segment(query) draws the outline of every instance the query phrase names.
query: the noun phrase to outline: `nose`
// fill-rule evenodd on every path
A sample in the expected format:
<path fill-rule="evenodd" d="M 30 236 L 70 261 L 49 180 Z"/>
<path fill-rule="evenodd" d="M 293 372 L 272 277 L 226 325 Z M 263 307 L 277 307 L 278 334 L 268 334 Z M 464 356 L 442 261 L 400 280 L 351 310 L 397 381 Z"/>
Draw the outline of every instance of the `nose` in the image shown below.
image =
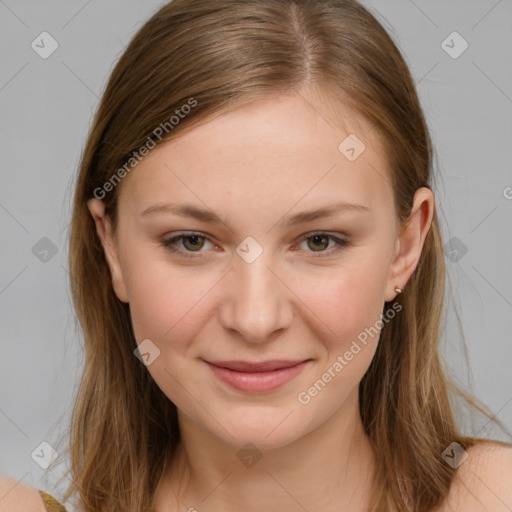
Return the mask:
<path fill-rule="evenodd" d="M 247 342 L 260 344 L 272 337 L 277 332 L 285 329 L 290 325 L 294 315 L 294 307 L 291 298 L 293 294 L 286 285 L 286 281 L 276 270 L 271 267 L 269 259 L 265 258 L 263 253 L 256 261 L 249 263 L 240 258 L 235 262 L 232 270 L 227 277 L 227 291 L 220 309 L 220 321 L 225 329 L 237 331 Z"/>

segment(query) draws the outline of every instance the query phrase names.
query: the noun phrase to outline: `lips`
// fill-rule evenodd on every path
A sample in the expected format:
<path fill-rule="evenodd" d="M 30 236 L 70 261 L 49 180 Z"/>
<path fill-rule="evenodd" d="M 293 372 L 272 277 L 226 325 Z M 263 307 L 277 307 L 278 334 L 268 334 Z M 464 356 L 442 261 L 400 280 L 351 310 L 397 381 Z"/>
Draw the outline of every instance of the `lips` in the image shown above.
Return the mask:
<path fill-rule="evenodd" d="M 219 380 L 237 390 L 245 392 L 262 393 L 274 391 L 293 379 L 301 373 L 311 360 L 271 360 L 260 362 L 234 361 L 204 361 Z"/>
<path fill-rule="evenodd" d="M 252 373 L 259 372 L 265 372 L 283 369 L 293 367 L 305 361 L 303 360 L 269 360 L 271 361 L 257 362 L 253 363 L 244 361 L 206 361 L 215 366 L 235 371 Z"/>

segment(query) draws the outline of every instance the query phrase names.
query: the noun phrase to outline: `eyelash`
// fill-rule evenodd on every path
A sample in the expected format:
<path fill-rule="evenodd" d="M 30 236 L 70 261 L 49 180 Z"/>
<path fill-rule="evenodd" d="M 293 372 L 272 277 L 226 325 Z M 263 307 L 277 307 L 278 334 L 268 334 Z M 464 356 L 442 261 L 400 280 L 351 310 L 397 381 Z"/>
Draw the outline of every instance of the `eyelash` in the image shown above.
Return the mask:
<path fill-rule="evenodd" d="M 177 253 L 185 257 L 189 257 L 191 258 L 198 257 L 200 253 L 205 251 L 191 251 L 178 249 L 171 244 L 189 237 L 197 236 L 206 239 L 212 243 L 209 237 L 197 232 L 188 232 L 179 234 L 171 238 L 162 241 L 162 246 L 174 253 Z M 318 236 L 324 236 L 334 241 L 336 245 L 334 248 L 316 252 L 314 251 L 307 251 L 313 253 L 314 257 L 322 257 L 325 255 L 331 255 L 333 251 L 338 252 L 338 251 L 351 246 L 350 242 L 339 238 L 328 233 L 319 231 L 311 233 L 304 237 L 298 242 L 300 243 L 311 238 Z"/>

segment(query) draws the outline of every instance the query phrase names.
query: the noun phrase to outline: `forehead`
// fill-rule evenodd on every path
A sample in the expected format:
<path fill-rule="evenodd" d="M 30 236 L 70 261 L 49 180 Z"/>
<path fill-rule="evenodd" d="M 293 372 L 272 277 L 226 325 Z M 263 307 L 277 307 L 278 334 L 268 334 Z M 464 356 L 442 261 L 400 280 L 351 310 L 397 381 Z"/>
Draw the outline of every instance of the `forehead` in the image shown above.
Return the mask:
<path fill-rule="evenodd" d="M 389 205 L 393 196 L 384 153 L 378 134 L 366 120 L 348 108 L 330 103 L 310 93 L 296 92 L 291 94 L 273 96 L 247 104 L 230 112 L 222 114 L 165 143 L 151 151 L 123 183 L 120 206 L 139 211 L 158 202 L 193 200 L 215 210 L 222 210 L 229 204 L 241 200 L 246 211 L 255 213 L 277 201 L 281 210 L 288 210 L 298 203 L 305 207 L 318 205 L 327 200 L 344 200 L 379 206 Z"/>

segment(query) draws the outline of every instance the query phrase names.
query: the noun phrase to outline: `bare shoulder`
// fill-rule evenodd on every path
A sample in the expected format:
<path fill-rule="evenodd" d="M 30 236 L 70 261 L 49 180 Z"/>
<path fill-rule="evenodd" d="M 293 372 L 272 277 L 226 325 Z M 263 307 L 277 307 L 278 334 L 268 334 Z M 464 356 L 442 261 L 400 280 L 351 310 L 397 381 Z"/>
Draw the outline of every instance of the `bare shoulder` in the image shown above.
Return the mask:
<path fill-rule="evenodd" d="M 46 508 L 39 494 L 38 490 L 12 478 L 0 475 L 0 512 L 46 512 Z"/>
<path fill-rule="evenodd" d="M 504 445 L 490 441 L 473 446 L 467 450 L 467 457 L 459 467 L 446 502 L 438 512 L 453 512 L 461 510 L 468 512 L 510 512 L 512 508 L 512 446 Z"/>

